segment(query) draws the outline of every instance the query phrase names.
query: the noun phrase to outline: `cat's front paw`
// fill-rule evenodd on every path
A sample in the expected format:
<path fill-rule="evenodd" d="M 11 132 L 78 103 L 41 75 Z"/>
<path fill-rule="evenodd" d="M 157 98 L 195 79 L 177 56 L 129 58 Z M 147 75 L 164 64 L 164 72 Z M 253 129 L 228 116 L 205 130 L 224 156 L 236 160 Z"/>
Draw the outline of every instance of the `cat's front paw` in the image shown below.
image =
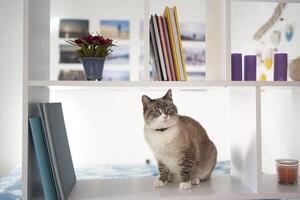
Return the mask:
<path fill-rule="evenodd" d="M 193 179 L 192 180 L 192 185 L 198 185 L 200 183 L 200 179 L 199 178 L 195 178 Z"/>
<path fill-rule="evenodd" d="M 187 181 L 189 182 L 180 182 L 179 187 L 181 190 L 187 190 L 191 189 L 191 181 Z"/>
<path fill-rule="evenodd" d="M 164 187 L 166 183 L 158 179 L 157 178 L 154 182 L 154 187 L 156 188 L 160 187 Z"/>

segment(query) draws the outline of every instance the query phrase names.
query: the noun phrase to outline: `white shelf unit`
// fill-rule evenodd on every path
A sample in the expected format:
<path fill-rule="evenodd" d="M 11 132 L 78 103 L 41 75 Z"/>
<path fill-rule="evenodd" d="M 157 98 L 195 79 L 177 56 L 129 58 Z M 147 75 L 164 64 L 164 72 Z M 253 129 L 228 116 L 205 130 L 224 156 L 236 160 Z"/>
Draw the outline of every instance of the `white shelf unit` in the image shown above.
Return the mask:
<path fill-rule="evenodd" d="M 34 103 L 42 101 L 48 101 L 49 91 L 58 89 L 82 91 L 82 88 L 86 90 L 118 89 L 134 89 L 138 90 L 143 89 L 149 90 L 157 88 L 170 88 L 196 90 L 200 89 L 205 90 L 215 89 L 228 91 L 230 96 L 230 114 L 232 131 L 230 136 L 231 144 L 231 174 L 224 176 L 217 176 L 213 177 L 207 182 L 202 183 L 190 191 L 180 191 L 177 184 L 172 184 L 160 189 L 154 189 L 152 185 L 154 177 L 150 178 L 134 178 L 126 180 L 79 180 L 76 185 L 71 194 L 69 199 L 176 199 L 260 199 L 283 198 L 296 198 L 300 196 L 300 186 L 284 186 L 278 185 L 274 174 L 267 175 L 262 168 L 263 164 L 262 157 L 264 147 L 261 146 L 263 137 L 261 115 L 262 110 L 261 106 L 262 94 L 269 92 L 291 92 L 299 97 L 300 91 L 299 84 L 295 82 L 272 82 L 268 83 L 248 82 L 150 82 L 85 82 L 67 81 L 63 82 L 59 81 L 29 81 L 29 88 L 30 104 L 29 108 L 31 116 L 36 114 Z M 31 182 L 26 185 L 27 189 L 35 195 L 42 195 L 36 191 L 42 190 L 39 183 L 32 180 L 39 177 L 36 166 L 31 141 L 27 139 L 30 154 L 24 155 L 28 162 L 27 172 L 31 173 Z M 242 123 L 241 128 L 235 128 L 235 123 Z M 247 140 L 241 140 L 241 137 L 247 138 Z M 271 135 L 268 133 L 268 139 Z M 36 183 L 38 185 L 30 185 Z"/>
<path fill-rule="evenodd" d="M 105 87 L 251 87 L 249 86 L 256 87 L 270 87 L 279 88 L 298 87 L 300 86 L 300 82 L 288 81 L 265 82 L 251 81 L 246 81 L 248 82 L 242 81 L 112 81 L 54 81 L 29 81 L 29 86 L 32 87 L 100 87 L 98 88 Z"/>
<path fill-rule="evenodd" d="M 79 81 L 50 81 L 49 50 L 49 32 L 50 0 L 24 0 L 24 23 L 25 27 L 24 36 L 24 62 L 23 115 L 22 200 L 43 198 L 43 194 L 31 137 L 28 131 L 28 118 L 37 115 L 37 102 L 48 102 L 51 89 L 76 89 L 80 88 L 89 89 L 115 88 L 148 89 L 156 88 L 201 89 L 209 90 L 215 88 L 228 91 L 230 98 L 230 126 L 232 130 L 230 135 L 231 147 L 231 174 L 226 176 L 216 176 L 189 191 L 180 191 L 177 184 L 172 184 L 164 188 L 156 189 L 152 188 L 153 178 L 139 178 L 124 180 L 79 180 L 72 191 L 69 199 L 223 199 L 260 199 L 283 198 L 295 198 L 300 197 L 300 185 L 286 186 L 277 185 L 275 174 L 268 175 L 264 169 L 263 160 L 265 156 L 270 160 L 263 144 L 266 137 L 272 137 L 271 132 L 265 133 L 262 111 L 264 110 L 263 98 L 266 91 L 289 91 L 294 102 L 300 106 L 300 82 L 230 82 L 230 0 L 206 0 L 206 10 L 217 10 L 221 12 L 206 12 L 207 30 L 207 59 L 208 81 L 160 82 L 149 81 L 146 75 L 145 81 L 133 82 L 101 82 Z M 148 39 L 145 39 L 145 72 L 149 72 L 148 65 L 148 54 L 149 48 Z M 149 0 L 144 0 L 145 20 L 149 20 Z M 148 31 L 145 31 L 144 38 L 148 38 Z M 235 127 L 235 123 L 242 123 L 242 126 Z M 225 25 L 221 27 L 217 26 L 222 23 L 222 19 Z M 241 136 L 248 139 L 241 142 Z M 145 22 L 145 30 L 148 30 L 148 26 Z M 44 48 L 40 51 L 41 42 Z M 295 113 L 294 118 L 300 115 Z M 291 135 L 295 138 L 295 132 Z M 287 152 L 289 147 L 285 145 Z M 226 33 L 221 35 L 217 33 Z M 281 134 L 282 138 L 286 136 Z"/>
<path fill-rule="evenodd" d="M 178 185 L 173 183 L 166 188 L 153 189 L 153 184 L 154 178 L 145 178 L 125 180 L 85 180 L 79 181 L 73 190 L 69 198 L 73 200 L 88 199 L 127 199 L 138 200 L 143 199 L 147 200 L 153 199 L 196 200 L 202 199 L 204 200 L 215 199 L 224 200 L 257 199 L 267 199 L 290 198 L 299 198 L 300 187 L 279 187 L 277 183 L 273 181 L 275 178 L 272 174 L 263 176 L 262 186 L 263 192 L 259 193 L 255 193 L 240 183 L 239 181 L 232 177 L 224 176 L 213 178 L 208 182 L 202 183 L 200 187 L 196 187 L 191 191 L 183 192 L 178 190 Z M 114 190 L 109 186 L 113 185 L 113 189 Z"/>

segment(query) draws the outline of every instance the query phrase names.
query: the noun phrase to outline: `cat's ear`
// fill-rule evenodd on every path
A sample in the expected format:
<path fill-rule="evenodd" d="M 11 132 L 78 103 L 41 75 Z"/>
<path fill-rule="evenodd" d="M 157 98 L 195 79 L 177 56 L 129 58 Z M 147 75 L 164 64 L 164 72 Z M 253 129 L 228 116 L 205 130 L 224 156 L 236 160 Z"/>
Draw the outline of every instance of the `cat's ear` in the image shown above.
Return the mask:
<path fill-rule="evenodd" d="M 164 94 L 163 99 L 167 99 L 172 101 L 172 91 L 170 88 L 165 95 Z"/>
<path fill-rule="evenodd" d="M 153 101 L 152 99 L 145 95 L 142 96 L 142 101 L 144 108 L 150 103 Z"/>

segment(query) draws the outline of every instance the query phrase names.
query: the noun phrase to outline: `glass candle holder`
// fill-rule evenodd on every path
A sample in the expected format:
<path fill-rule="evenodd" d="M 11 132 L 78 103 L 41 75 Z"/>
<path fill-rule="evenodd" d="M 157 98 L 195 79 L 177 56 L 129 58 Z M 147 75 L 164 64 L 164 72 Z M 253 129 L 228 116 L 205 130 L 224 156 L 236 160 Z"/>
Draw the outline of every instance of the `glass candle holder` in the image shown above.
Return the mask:
<path fill-rule="evenodd" d="M 232 81 L 242 81 L 242 54 L 238 53 L 232 53 L 231 56 L 231 75 Z"/>
<path fill-rule="evenodd" d="M 298 183 L 298 160 L 290 159 L 278 159 L 277 161 L 276 159 L 277 176 L 277 180 L 279 184 L 286 185 L 294 185 Z"/>

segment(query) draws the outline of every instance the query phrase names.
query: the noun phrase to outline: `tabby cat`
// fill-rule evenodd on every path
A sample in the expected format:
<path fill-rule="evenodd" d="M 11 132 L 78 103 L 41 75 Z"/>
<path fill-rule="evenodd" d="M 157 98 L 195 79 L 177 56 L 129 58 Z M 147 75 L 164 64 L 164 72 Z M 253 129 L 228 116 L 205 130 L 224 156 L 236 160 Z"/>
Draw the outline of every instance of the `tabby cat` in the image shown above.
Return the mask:
<path fill-rule="evenodd" d="M 152 99 L 145 95 L 142 96 L 143 110 L 145 124 L 144 125 L 144 135 L 158 163 L 159 177 L 154 183 L 154 187 L 163 187 L 167 182 L 174 181 L 180 181 L 179 188 L 183 190 L 190 189 L 192 184 L 197 185 L 202 181 L 208 179 L 212 172 L 216 164 L 217 156 L 217 150 L 213 142 L 209 138 L 204 128 L 196 121 L 190 117 L 178 115 L 177 108 L 172 99 L 172 91 L 170 89 L 162 98 Z"/>

